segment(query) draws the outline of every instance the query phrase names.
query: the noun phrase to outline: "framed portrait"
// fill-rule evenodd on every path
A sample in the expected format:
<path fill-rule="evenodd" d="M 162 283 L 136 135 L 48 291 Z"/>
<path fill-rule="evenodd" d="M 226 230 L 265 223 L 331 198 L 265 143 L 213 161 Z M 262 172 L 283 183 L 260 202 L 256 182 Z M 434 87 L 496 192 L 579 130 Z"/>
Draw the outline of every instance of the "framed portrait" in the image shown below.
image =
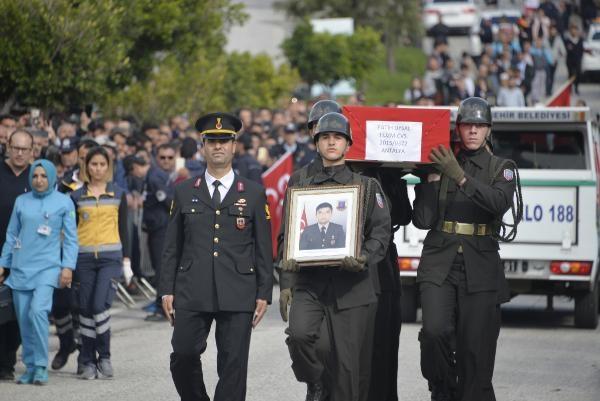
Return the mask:
<path fill-rule="evenodd" d="M 345 256 L 359 257 L 361 245 L 362 215 L 362 188 L 359 184 L 350 186 L 317 186 L 297 188 L 289 188 L 286 195 L 287 199 L 286 219 L 284 243 L 284 260 L 294 259 L 302 266 L 337 266 Z"/>

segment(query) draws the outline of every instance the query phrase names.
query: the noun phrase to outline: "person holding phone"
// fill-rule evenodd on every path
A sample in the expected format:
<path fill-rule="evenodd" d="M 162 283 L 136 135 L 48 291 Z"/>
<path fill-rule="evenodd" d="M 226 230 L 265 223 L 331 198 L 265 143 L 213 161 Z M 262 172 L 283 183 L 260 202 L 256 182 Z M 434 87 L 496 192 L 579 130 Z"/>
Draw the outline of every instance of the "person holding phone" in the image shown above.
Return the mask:
<path fill-rule="evenodd" d="M 32 191 L 17 197 L 8 227 L 0 261 L 0 283 L 5 269 L 10 269 L 11 274 L 5 282 L 13 291 L 13 300 L 21 334 L 23 347 L 23 361 L 26 366 L 26 371 L 16 382 L 20 384 L 44 384 L 48 382 L 48 346 L 49 324 L 48 317 L 52 304 L 52 297 L 55 288 L 70 287 L 76 263 L 78 244 L 74 206 L 69 197 L 55 190 L 57 175 L 54 165 L 48 161 L 43 159 L 33 162 L 29 172 L 29 181 Z"/>
<path fill-rule="evenodd" d="M 232 165 L 236 142 L 236 134 L 242 127 L 241 121 L 235 116 L 225 113 L 213 113 L 198 119 L 196 127 L 203 137 L 203 153 L 208 165 L 204 175 L 187 180 L 176 186 L 165 241 L 159 290 L 165 314 L 174 326 L 172 341 L 173 350 L 170 366 L 175 386 L 182 400 L 209 400 L 203 380 L 201 354 L 206 350 L 208 337 L 212 323 L 216 322 L 217 363 L 219 378 L 213 401 L 244 401 L 246 393 L 246 381 L 251 332 L 259 324 L 272 298 L 273 272 L 270 218 L 264 188 L 255 182 L 235 174 Z"/>

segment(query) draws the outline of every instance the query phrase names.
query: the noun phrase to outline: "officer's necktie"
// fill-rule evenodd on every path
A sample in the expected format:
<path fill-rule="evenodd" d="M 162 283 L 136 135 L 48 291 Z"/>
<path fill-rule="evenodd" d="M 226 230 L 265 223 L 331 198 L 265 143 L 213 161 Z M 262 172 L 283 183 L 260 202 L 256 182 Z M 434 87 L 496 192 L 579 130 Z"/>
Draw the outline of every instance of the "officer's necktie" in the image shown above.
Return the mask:
<path fill-rule="evenodd" d="M 221 197 L 219 189 L 220 184 L 221 185 L 220 181 L 217 180 L 212 183 L 214 187 L 214 189 L 212 197 L 212 201 L 215 208 L 215 209 L 219 208 L 219 207 L 221 203 Z"/>
<path fill-rule="evenodd" d="M 326 229 L 323 225 L 321 228 L 321 233 L 322 237 L 325 237 L 326 231 Z"/>

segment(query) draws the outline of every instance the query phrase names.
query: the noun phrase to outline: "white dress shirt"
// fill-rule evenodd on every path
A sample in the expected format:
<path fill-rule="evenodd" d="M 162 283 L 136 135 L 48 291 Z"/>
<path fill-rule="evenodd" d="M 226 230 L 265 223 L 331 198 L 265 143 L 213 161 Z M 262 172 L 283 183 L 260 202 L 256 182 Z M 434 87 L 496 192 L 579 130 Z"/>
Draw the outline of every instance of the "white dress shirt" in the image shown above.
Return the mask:
<path fill-rule="evenodd" d="M 226 195 L 233 184 L 235 176 L 233 169 L 231 169 L 227 174 L 220 179 L 218 179 L 221 184 L 219 186 L 219 190 L 221 197 L 221 201 L 224 200 Z M 208 173 L 208 169 L 205 173 L 205 177 L 209 193 L 212 199 L 213 193 L 215 188 L 213 184 L 217 179 Z"/>

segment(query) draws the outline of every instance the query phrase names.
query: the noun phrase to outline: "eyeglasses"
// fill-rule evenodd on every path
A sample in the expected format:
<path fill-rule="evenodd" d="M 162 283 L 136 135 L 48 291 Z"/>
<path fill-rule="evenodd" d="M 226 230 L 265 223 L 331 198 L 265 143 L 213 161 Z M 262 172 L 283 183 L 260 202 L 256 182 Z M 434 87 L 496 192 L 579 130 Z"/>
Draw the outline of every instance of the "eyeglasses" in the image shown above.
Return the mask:
<path fill-rule="evenodd" d="M 174 158 L 174 156 L 159 156 L 159 159 L 162 160 L 173 160 Z"/>
<path fill-rule="evenodd" d="M 10 149 L 18 154 L 21 153 L 26 154 L 24 153 L 28 153 L 33 149 L 31 148 L 27 148 L 12 146 L 10 146 Z"/>

